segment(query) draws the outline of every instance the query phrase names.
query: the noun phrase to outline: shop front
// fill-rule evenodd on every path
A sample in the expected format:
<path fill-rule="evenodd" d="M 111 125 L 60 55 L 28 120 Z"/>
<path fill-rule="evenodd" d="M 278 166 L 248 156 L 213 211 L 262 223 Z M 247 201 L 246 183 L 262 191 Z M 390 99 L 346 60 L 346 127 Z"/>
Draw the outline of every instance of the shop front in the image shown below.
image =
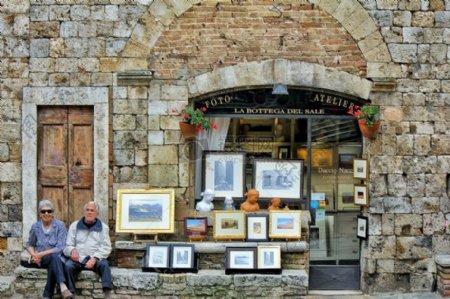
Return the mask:
<path fill-rule="evenodd" d="M 322 89 L 276 85 L 272 88 L 249 89 L 216 94 L 193 101 L 195 108 L 207 107 L 206 113 L 214 123 L 218 124 L 218 128 L 213 131 L 199 134 L 196 144 L 196 198 L 199 199 L 200 193 L 205 187 L 204 156 L 211 151 L 244 153 L 246 162 L 244 182 L 246 191 L 254 187 L 260 191 L 271 188 L 275 184 L 280 189 L 289 184 L 289 179 L 283 179 L 281 173 L 291 173 L 289 167 L 295 168 L 295 161 L 302 161 L 303 168 L 301 172 L 300 196 L 287 194 L 282 199 L 282 206 L 292 210 L 309 210 L 311 215 L 309 235 L 303 237 L 309 241 L 309 289 L 360 289 L 360 241 L 357 237 L 356 230 L 358 218 L 365 210 L 360 206 L 354 204 L 354 186 L 363 183 L 353 178 L 353 159 L 362 158 L 363 148 L 363 140 L 356 121 L 346 112 L 355 105 L 361 106 L 368 102 L 364 99 Z M 267 173 L 261 181 L 258 166 L 261 161 L 274 161 L 276 166 L 275 175 Z M 272 198 L 264 197 L 259 200 L 261 209 L 268 209 Z M 224 165 L 222 180 L 227 182 L 227 171 Z M 234 200 L 238 207 L 244 198 L 237 196 Z"/>

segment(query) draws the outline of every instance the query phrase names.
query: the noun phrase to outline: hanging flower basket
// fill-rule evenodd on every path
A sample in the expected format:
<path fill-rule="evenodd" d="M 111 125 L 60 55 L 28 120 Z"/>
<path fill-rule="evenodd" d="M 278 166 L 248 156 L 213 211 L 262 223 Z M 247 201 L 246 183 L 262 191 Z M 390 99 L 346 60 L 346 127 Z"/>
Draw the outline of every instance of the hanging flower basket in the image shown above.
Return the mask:
<path fill-rule="evenodd" d="M 367 126 L 367 125 L 363 120 L 359 120 L 358 123 L 361 133 L 364 137 L 369 138 L 369 139 L 374 138 L 378 131 L 380 126 L 380 121 L 376 121 L 371 127 Z"/>
<path fill-rule="evenodd" d="M 197 126 L 184 122 L 179 122 L 180 129 L 181 133 L 185 139 L 188 139 L 195 138 L 197 130 Z"/>

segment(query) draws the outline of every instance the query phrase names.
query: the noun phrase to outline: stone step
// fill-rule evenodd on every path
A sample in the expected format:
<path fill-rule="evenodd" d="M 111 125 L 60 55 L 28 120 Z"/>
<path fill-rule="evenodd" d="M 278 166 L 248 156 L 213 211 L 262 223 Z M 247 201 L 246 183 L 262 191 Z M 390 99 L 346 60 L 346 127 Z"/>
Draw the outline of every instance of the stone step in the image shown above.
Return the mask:
<path fill-rule="evenodd" d="M 113 293 L 124 297 L 129 296 L 161 296 L 190 297 L 205 296 L 235 298 L 262 296 L 267 297 L 300 296 L 306 294 L 308 287 L 308 273 L 304 270 L 283 270 L 281 274 L 238 274 L 226 275 L 224 270 L 200 270 L 196 273 L 186 273 L 168 274 L 149 272 L 143 272 L 139 269 L 128 269 L 111 267 L 114 288 Z M 27 295 L 31 297 L 40 295 L 45 284 L 46 274 L 46 269 L 27 268 L 20 266 L 15 269 L 16 280 L 14 284 L 16 294 Z M 101 291 L 101 285 L 98 276 L 90 271 L 82 271 L 77 282 L 77 287 L 80 291 L 78 298 L 86 298 L 97 297 Z"/>
<path fill-rule="evenodd" d="M 0 298 L 5 295 L 10 295 L 8 294 L 12 293 L 12 286 L 15 280 L 15 276 L 0 276 Z"/>

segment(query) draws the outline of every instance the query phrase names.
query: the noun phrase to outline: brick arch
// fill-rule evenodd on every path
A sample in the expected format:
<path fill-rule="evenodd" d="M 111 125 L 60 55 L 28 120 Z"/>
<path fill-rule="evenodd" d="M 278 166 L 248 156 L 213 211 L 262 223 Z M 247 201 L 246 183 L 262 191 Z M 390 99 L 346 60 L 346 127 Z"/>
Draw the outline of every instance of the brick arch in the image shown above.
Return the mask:
<path fill-rule="evenodd" d="M 348 73 L 317 64 L 299 61 L 295 61 L 280 59 L 275 60 L 271 60 L 239 63 L 234 65 L 218 69 L 193 77 L 188 80 L 188 98 L 194 98 L 206 94 L 228 89 L 234 89 L 272 85 L 278 83 L 294 86 L 321 88 L 331 90 L 358 97 L 368 99 L 372 83 L 370 81 Z"/>
<path fill-rule="evenodd" d="M 365 9 L 361 5 L 357 0 L 340 1 L 338 0 L 308 0 L 312 5 L 319 8 L 333 17 L 351 36 L 356 43 L 366 62 L 392 62 L 390 54 L 376 25 Z M 136 25 L 121 57 L 148 57 L 161 36 L 169 27 L 172 22 L 183 15 L 196 4 L 209 1 L 196 0 L 182 1 L 159 1 L 154 1 L 149 8 Z"/>

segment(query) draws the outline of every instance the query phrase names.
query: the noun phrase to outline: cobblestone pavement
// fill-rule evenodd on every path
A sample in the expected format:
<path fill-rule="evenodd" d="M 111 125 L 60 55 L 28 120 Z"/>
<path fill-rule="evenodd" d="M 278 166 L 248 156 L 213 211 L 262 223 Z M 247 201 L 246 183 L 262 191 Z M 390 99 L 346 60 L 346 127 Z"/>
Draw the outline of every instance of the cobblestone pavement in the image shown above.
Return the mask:
<path fill-rule="evenodd" d="M 307 295 L 305 299 L 429 299 L 446 298 L 437 293 L 433 293 L 429 292 L 425 293 L 421 292 L 419 293 L 415 293 L 393 294 L 383 294 L 367 295 L 345 294 L 315 295 L 317 294 L 311 295 Z"/>

